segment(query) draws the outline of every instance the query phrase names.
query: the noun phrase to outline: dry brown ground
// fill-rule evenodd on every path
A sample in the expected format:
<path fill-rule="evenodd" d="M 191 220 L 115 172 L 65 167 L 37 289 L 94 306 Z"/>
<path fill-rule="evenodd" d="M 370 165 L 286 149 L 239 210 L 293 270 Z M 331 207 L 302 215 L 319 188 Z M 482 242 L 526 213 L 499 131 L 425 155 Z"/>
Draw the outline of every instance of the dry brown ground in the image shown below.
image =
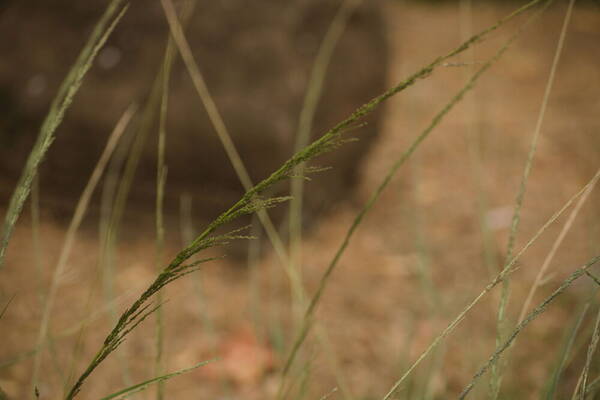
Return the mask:
<path fill-rule="evenodd" d="M 410 363 L 486 284 L 491 275 L 484 261 L 485 240 L 480 229 L 480 211 L 491 223 L 487 246 L 497 268 L 506 247 L 510 215 L 556 47 L 565 8 L 563 3 L 553 6 L 489 72 L 461 105 L 439 126 L 390 185 L 355 236 L 331 280 L 319 310 L 319 340 L 310 338 L 305 356 L 313 359 L 308 382 L 310 398 L 318 398 L 336 386 L 343 390 L 331 397 L 380 398 Z M 181 368 L 220 355 L 222 360 L 167 383 L 168 399 L 260 399 L 273 397 L 278 375 L 270 371 L 281 364 L 280 341 L 290 341 L 288 284 L 274 256 L 267 253 L 251 273 L 223 262 L 210 264 L 202 273 L 174 283 L 167 291 L 165 304 L 168 370 Z M 561 205 L 590 179 L 600 164 L 600 14 L 595 6 L 580 6 L 575 11 L 556 78 L 524 204 L 517 248 L 521 247 Z M 386 104 L 385 129 L 364 166 L 358 199 L 342 204 L 316 227 L 303 244 L 303 270 L 307 291 L 311 294 L 359 207 L 379 183 L 385 171 L 467 78 L 470 67 L 445 67 Z M 51 326 L 54 342 L 44 348 L 42 381 L 39 386 L 42 399 L 57 398 L 76 344 L 78 323 L 87 321 L 76 371 L 88 361 L 109 328 L 110 315 L 96 290 L 87 306 L 90 289 L 100 276 L 94 269 L 99 253 L 96 236 L 81 234 L 62 283 Z M 498 288 L 473 310 L 445 343 L 433 364 L 428 360 L 414 373 L 417 378 L 396 397 L 422 399 L 425 389 L 438 399 L 455 397 L 494 348 L 495 320 L 499 292 Z M 593 286 L 583 279 L 522 334 L 512 351 L 502 393 L 507 398 L 533 398 L 542 390 L 562 346 L 565 329 L 573 322 L 578 307 L 589 298 Z M 466 26 L 456 5 L 435 6 L 399 3 L 388 5 L 387 13 L 392 57 L 389 80 L 391 85 L 429 60 L 458 44 Z M 17 294 L 2 321 L 1 362 L 33 349 L 39 321 L 36 274 L 28 217 L 24 217 L 12 242 L 1 285 L 3 296 Z M 150 320 L 90 378 L 80 398 L 95 399 L 123 386 L 124 365 L 135 383 L 152 375 L 154 324 Z M 572 270 L 599 252 L 599 198 L 597 193 L 587 202 L 551 266 L 555 273 L 536 297 L 536 304 Z M 121 310 L 153 279 L 153 235 L 148 233 L 119 247 L 116 310 Z M 514 274 L 509 315 L 513 322 L 536 272 L 561 227 L 564 217 L 524 255 L 518 271 Z M 14 399 L 27 398 L 32 362 L 28 357 L 0 370 L 0 386 Z M 48 222 L 41 226 L 44 271 L 49 271 L 54 264 L 65 233 Z M 586 338 L 583 334 L 560 385 L 560 399 L 570 395 L 584 359 Z M 473 32 L 482 29 L 510 11 L 511 5 L 473 8 Z M 508 28 L 476 48 L 472 59 L 483 62 L 511 34 Z M 178 232 L 170 232 L 169 255 L 181 247 Z M 483 398 L 487 384 L 483 381 L 472 398 Z M 431 373 L 431 385 L 426 389 L 421 385 Z M 587 333 L 592 317 L 591 312 L 583 325 Z M 51 273 L 43 274 L 44 286 Z M 478 141 L 480 152 L 472 151 Z"/>

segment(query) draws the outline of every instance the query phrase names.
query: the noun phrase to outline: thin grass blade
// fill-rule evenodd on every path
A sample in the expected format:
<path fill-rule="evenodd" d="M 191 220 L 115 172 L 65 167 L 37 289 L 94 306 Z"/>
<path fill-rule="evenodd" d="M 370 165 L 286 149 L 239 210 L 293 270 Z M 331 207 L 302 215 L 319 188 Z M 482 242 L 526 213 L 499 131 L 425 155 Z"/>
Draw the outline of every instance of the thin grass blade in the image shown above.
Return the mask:
<path fill-rule="evenodd" d="M 548 103 L 555 79 L 557 68 L 561 57 L 567 31 L 570 21 L 575 0 L 570 0 L 561 31 L 543 98 L 529 150 L 518 192 L 516 197 L 514 209 L 508 241 L 505 263 L 510 262 L 520 224 L 521 213 L 529 177 L 532 167 L 547 108 Z M 503 330 L 507 323 L 506 318 L 506 310 L 508 306 L 510 293 L 510 278 L 503 280 L 501 294 L 497 317 L 497 333 L 496 344 L 499 345 L 503 340 L 504 335 Z M 492 378 L 490 382 L 490 396 L 492 400 L 497 399 L 500 390 L 502 377 L 502 365 L 492 365 Z"/>
<path fill-rule="evenodd" d="M 575 219 L 592 192 L 600 177 L 600 169 L 598 169 L 589 186 L 579 200 L 570 214 L 567 221 L 561 230 L 550 251 L 544 260 L 528 293 L 520 313 L 518 322 L 521 322 L 525 315 L 538 288 L 542 285 L 544 278 L 558 248 L 559 247 L 572 226 Z"/>
<path fill-rule="evenodd" d="M 595 322 L 594 329 L 592 334 L 592 338 L 588 347 L 586 362 L 584 368 L 582 372 L 580 389 L 580 393 L 579 400 L 585 400 L 586 394 L 589 388 L 588 385 L 589 372 L 593 357 L 600 339 L 600 310 Z"/>
<path fill-rule="evenodd" d="M 73 247 L 75 242 L 77 232 L 86 213 L 93 193 L 109 161 L 111 156 L 119 141 L 135 112 L 135 106 L 130 106 L 125 112 L 119 120 L 110 136 L 100 157 L 79 199 L 66 233 L 64 242 L 60 252 L 58 261 L 54 270 L 48 291 L 45 300 L 37 341 L 37 347 L 41 347 L 47 336 L 50 319 L 60 281 L 60 277 L 64 272 Z M 37 352 L 35 356 L 34 365 L 32 373 L 32 387 L 37 386 L 37 380 L 40 372 L 41 364 L 41 352 Z"/>
<path fill-rule="evenodd" d="M 29 195 L 33 179 L 37 174 L 38 168 L 54 139 L 54 133 L 62 121 L 66 111 L 70 106 L 96 56 L 126 11 L 128 6 L 121 6 L 122 0 L 112 0 L 89 38 L 76 61 L 61 86 L 41 127 L 40 132 L 28 159 L 16 188 L 11 198 L 5 218 L 0 241 L 0 270 L 3 266 L 5 254 L 12 232 L 22 210 L 23 205 Z"/>
<path fill-rule="evenodd" d="M 585 271 L 600 261 L 600 256 L 595 256 L 584 265 L 575 271 L 549 296 L 524 319 L 512 332 L 502 344 L 498 346 L 487 362 L 479 369 L 470 382 L 460 394 L 459 399 L 465 399 L 478 381 L 491 367 L 495 363 L 499 360 L 503 353 L 512 343 L 521 331 L 543 313 L 552 302 L 572 285 L 576 280 L 585 275 Z"/>
<path fill-rule="evenodd" d="M 561 376 L 567 364 L 567 361 L 571 353 L 575 340 L 577 334 L 589 307 L 589 304 L 586 304 L 569 331 L 563 348 L 561 352 L 559 360 L 553 372 L 551 380 L 545 397 L 548 400 L 555 399 L 556 394 Z"/>
<path fill-rule="evenodd" d="M 313 126 L 313 122 L 322 92 L 329 65 L 336 47 L 346 28 L 348 20 L 353 14 L 356 8 L 361 4 L 363 0 L 345 0 L 342 4 L 331 22 L 318 50 L 310 75 L 298 124 L 294 152 L 298 152 L 308 144 Z M 302 280 L 301 258 L 302 224 L 303 192 L 305 181 L 305 163 L 296 166 L 295 176 L 298 178 L 290 180 L 290 193 L 291 197 L 289 213 L 289 248 L 291 268 L 295 270 L 299 280 Z"/>
<path fill-rule="evenodd" d="M 16 295 L 12 295 L 4 306 L 1 312 L 0 313 L 0 320 L 1 320 Z"/>
<path fill-rule="evenodd" d="M 171 373 L 156 377 L 134 385 L 111 394 L 100 399 L 101 400 L 109 400 L 117 398 L 124 399 L 134 394 L 142 391 L 148 388 L 150 385 L 166 381 L 175 377 L 192 371 L 209 363 L 216 361 L 217 360 L 209 360 L 197 364 L 191 367 L 179 370 Z"/>

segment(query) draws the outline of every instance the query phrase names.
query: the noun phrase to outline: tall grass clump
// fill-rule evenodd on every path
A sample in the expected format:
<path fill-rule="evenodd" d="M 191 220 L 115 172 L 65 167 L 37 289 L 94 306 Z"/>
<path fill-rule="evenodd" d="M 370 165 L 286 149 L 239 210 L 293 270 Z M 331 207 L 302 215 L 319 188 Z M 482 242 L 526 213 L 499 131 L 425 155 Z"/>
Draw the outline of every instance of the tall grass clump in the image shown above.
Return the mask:
<path fill-rule="evenodd" d="M 248 190 L 240 200 L 211 223 L 190 245 L 180 252 L 138 299 L 122 315 L 117 323 L 105 340 L 100 350 L 72 388 L 67 398 L 73 398 L 79 391 L 84 382 L 100 363 L 122 343 L 127 334 L 159 306 L 150 302 L 151 297 L 167 284 L 185 275 L 198 269 L 200 264 L 211 259 L 185 264 L 187 260 L 198 252 L 233 239 L 244 238 L 238 229 L 222 235 L 213 235 L 216 230 L 242 216 L 264 210 L 290 199 L 286 197 L 262 198 L 262 194 L 273 185 L 292 176 L 297 166 L 342 145 L 346 139 L 342 135 L 385 100 L 414 84 L 417 80 L 430 74 L 443 62 L 465 50 L 508 21 L 542 1 L 533 1 L 479 34 L 474 36 L 453 51 L 437 59 L 411 76 L 403 82 L 367 103 L 318 139 L 298 152 L 269 177 Z M 476 80 L 509 46 L 505 46 L 502 51 L 482 68 L 467 85 L 440 113 L 394 166 L 382 184 L 361 213 L 357 216 L 344 241 L 324 275 L 318 290 L 306 311 L 302 328 L 283 369 L 284 379 L 309 329 L 309 321 L 322 294 L 326 283 L 355 230 L 368 210 L 375 202 L 393 175 L 432 130 L 473 85 Z M 163 0 L 163 6 L 168 17 L 174 39 L 186 61 L 186 55 L 191 55 L 179 25 L 175 21 L 175 13 L 169 0 Z M 195 77 L 194 83 L 199 92 L 204 92 L 205 86 L 193 59 L 189 58 L 187 62 Z M 221 130 L 223 141 L 227 143 L 226 129 L 215 107 L 213 117 L 215 125 Z M 236 152 L 231 151 L 234 161 Z"/>
<path fill-rule="evenodd" d="M 208 249 L 225 246 L 232 241 L 255 239 L 257 227 L 238 226 L 240 217 L 251 215 L 262 225 L 289 280 L 295 309 L 293 338 L 279 371 L 275 395 L 277 399 L 302 398 L 306 395 L 313 365 L 310 355 L 298 367 L 301 351 L 312 330 L 327 352 L 339 386 L 320 397 L 325 400 L 339 392 L 346 398 L 354 397 L 333 351 L 327 332 L 317 323 L 315 315 L 330 281 L 358 229 L 398 172 L 412 157 L 444 119 L 475 87 L 483 75 L 500 60 L 531 23 L 551 4 L 553 0 L 533 0 L 424 66 L 393 87 L 366 103 L 317 139 L 309 143 L 314 118 L 327 72 L 336 45 L 360 0 L 344 0 L 321 44 L 311 74 L 298 124 L 294 154 L 270 175 L 256 184 L 252 181 L 203 78 L 199 64 L 194 58 L 184 28 L 195 2 L 178 15 L 172 0 L 160 0 L 170 30 L 162 64 L 156 75 L 150 97 L 143 107 L 137 128 L 130 133 L 131 147 L 118 163 L 124 164 L 124 172 L 119 176 L 120 165 L 111 170 L 110 158 L 113 152 L 119 152 L 119 142 L 136 110 L 134 106 L 128 109 L 116 126 L 74 212 L 48 292 L 43 294 L 45 306 L 38 333 L 30 393 L 36 397 L 38 379 L 41 372 L 41 348 L 49 339 L 48 328 L 59 276 L 63 272 L 91 196 L 105 170 L 112 180 L 103 197 L 102 251 L 100 264 L 104 278 L 105 296 L 112 305 L 114 279 L 113 254 L 126 201 L 145 141 L 154 121 L 158 118 L 155 221 L 155 250 L 156 272 L 151 282 L 121 314 L 112 306 L 112 326 L 92 358 L 74 379 L 69 379 L 63 398 L 69 400 L 76 398 L 101 364 L 124 343 L 138 326 L 151 316 L 156 316 L 153 377 L 135 385 L 127 377 L 127 360 L 121 354 L 125 388 L 102 398 L 106 400 L 130 396 L 156 384 L 156 399 L 171 398 L 164 381 L 206 365 L 210 361 L 202 361 L 191 367 L 167 373 L 164 350 L 166 330 L 163 289 L 170 284 L 203 268 L 204 264 L 220 258 L 203 256 Z M 390 98 L 428 77 L 452 58 L 467 51 L 504 25 L 530 10 L 531 15 L 491 57 L 474 68 L 465 83 L 442 107 L 381 176 L 376 188 L 354 217 L 341 242 L 319 278 L 316 290 L 310 295 L 305 291 L 301 269 L 302 213 L 305 178 L 321 170 L 308 164 L 319 156 L 335 150 L 352 139 L 348 133 L 361 126 L 363 119 Z M 394 398 L 416 369 L 456 328 L 482 299 L 502 284 L 497 320 L 497 345 L 461 391 L 459 398 L 466 398 L 486 373 L 491 371 L 489 398 L 499 398 L 504 369 L 499 362 L 508 359 L 508 351 L 521 333 L 578 280 L 585 277 L 600 285 L 591 268 L 600 262 L 600 256 L 594 256 L 575 270 L 530 312 L 529 307 L 545 276 L 554 255 L 600 177 L 600 170 L 539 227 L 519 250 L 516 245 L 522 205 L 543 121 L 574 1 L 570 1 L 516 199 L 504 265 L 497 272 L 491 268 L 493 263 L 487 258 L 490 281 L 433 340 L 425 350 L 396 377 L 387 390 L 381 388 L 381 399 L 388 400 Z M 168 167 L 165 160 L 170 77 L 177 50 L 197 93 L 245 191 L 242 197 L 194 236 L 190 221 L 191 199 L 181 198 L 182 235 L 188 244 L 166 263 L 164 202 Z M 52 141 L 54 133 L 95 56 L 127 8 L 118 0 L 112 0 L 55 98 L 10 204 L 6 217 L 0 249 L 0 267 L 12 231 L 42 159 Z M 518 270 L 521 257 L 572 206 L 571 212 L 529 291 L 516 325 L 509 331 L 506 313 L 509 296 L 509 278 Z M 600 382 L 589 377 L 600 335 L 600 313 L 592 329 L 585 361 L 572 397 L 584 400 L 600 386 Z M 421 264 L 422 293 L 428 298 L 430 315 L 442 314 L 445 310 L 426 267 L 425 235 L 419 230 L 420 222 L 415 216 L 415 241 Z M 570 332 L 548 388 L 548 399 L 553 397 L 578 336 L 584 331 L 586 312 L 581 312 Z M 290 202 L 289 239 L 286 245 L 269 217 L 268 209 Z M 291 196 L 272 196 L 273 185 L 290 180 Z M 440 350 L 429 375 L 442 371 L 440 360 L 443 354 Z M 422 390 L 424 398 L 433 398 L 428 383 Z M 477 149 L 471 147 L 473 164 L 477 162 Z M 38 214 L 36 197 L 31 212 Z M 0 311 L 0 322 L 10 301 Z M 205 315 L 205 326 L 211 324 Z M 417 169 L 414 178 L 419 181 Z"/>

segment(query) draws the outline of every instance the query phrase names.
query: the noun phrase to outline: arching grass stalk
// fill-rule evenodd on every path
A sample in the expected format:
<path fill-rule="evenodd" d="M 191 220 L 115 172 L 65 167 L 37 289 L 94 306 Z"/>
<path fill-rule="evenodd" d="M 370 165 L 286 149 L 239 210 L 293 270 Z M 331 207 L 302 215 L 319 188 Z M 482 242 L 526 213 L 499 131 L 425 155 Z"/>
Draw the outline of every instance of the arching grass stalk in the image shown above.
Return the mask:
<path fill-rule="evenodd" d="M 546 112 L 549 99 L 555 79 L 556 71 L 561 55 L 575 0 L 570 0 L 561 31 L 541 105 L 527 158 L 519 188 L 516 198 L 508 241 L 505 263 L 509 262 L 511 258 L 520 222 L 521 212 L 529 176 L 532 168 L 537 146 Z M 508 306 L 510 291 L 510 278 L 503 280 L 497 318 L 497 331 L 496 344 L 499 345 L 503 340 L 503 330 L 506 323 L 506 310 Z M 502 365 L 492 365 L 492 378 L 490 382 L 491 399 L 494 400 L 498 397 L 501 385 L 502 375 Z"/>
<path fill-rule="evenodd" d="M 107 7 L 75 62 L 59 89 L 53 101 L 42 125 L 35 144 L 29 156 L 7 210 L 0 239 L 0 270 L 3 266 L 5 253 L 16 222 L 22 210 L 23 205 L 29 194 L 33 179 L 37 174 L 38 168 L 54 139 L 54 133 L 62 121 L 66 111 L 70 106 L 96 56 L 126 11 L 128 6 L 122 6 L 123 0 L 112 0 Z"/>
<path fill-rule="evenodd" d="M 278 399 L 282 396 L 284 382 L 292 364 L 312 325 L 312 318 L 317 305 L 321 298 L 329 278 L 349 243 L 351 238 L 365 216 L 377 201 L 399 168 L 410 158 L 413 153 L 450 111 L 474 86 L 477 81 L 494 63 L 496 63 L 524 29 L 520 29 L 496 54 L 481 67 L 477 71 L 460 91 L 452 98 L 432 120 L 427 128 L 421 132 L 409 147 L 390 168 L 388 173 L 355 218 L 347 232 L 341 244 L 320 280 L 319 285 L 306 311 L 300 331 L 296 338 L 282 371 L 281 381 Z M 431 64 L 415 74 L 396 88 L 407 87 L 416 80 L 416 76 L 423 77 L 432 72 L 435 67 L 448 57 L 444 56 L 439 58 Z M 396 93 L 392 89 L 368 103 L 352 115 L 363 115 L 364 108 L 383 100 Z M 478 34 L 460 46 L 449 54 L 454 55 L 467 49 L 471 43 L 477 42 L 473 38 L 480 38 L 482 34 Z M 495 26 L 508 20 L 505 18 L 498 22 Z M 519 10 L 525 10 L 530 7 L 524 6 Z M 483 32 L 488 32 L 493 29 L 489 28 Z M 420 75 L 423 71 L 428 71 L 424 75 Z M 343 122 L 337 126 L 345 126 Z M 513 12 L 512 16 L 518 15 Z"/>
<path fill-rule="evenodd" d="M 578 279 L 586 273 L 590 267 L 600 261 L 600 256 L 595 256 L 584 265 L 571 274 L 563 283 L 522 321 L 517 326 L 503 343 L 497 347 L 495 351 L 489 359 L 477 372 L 471 381 L 462 392 L 458 398 L 462 399 L 466 398 L 477 382 L 490 368 L 501 357 L 503 352 L 507 349 L 523 329 L 545 311 L 549 304 L 553 301 Z"/>
<path fill-rule="evenodd" d="M 159 306 L 150 302 L 153 295 L 166 285 L 200 268 L 201 264 L 214 259 L 204 259 L 188 264 L 184 264 L 189 258 L 205 249 L 225 244 L 232 240 L 250 238 L 239 233 L 243 228 L 219 235 L 212 235 L 216 230 L 244 215 L 252 214 L 260 210 L 272 207 L 282 202 L 288 201 L 290 197 L 261 198 L 261 195 L 274 184 L 290 177 L 298 164 L 309 160 L 338 147 L 344 143 L 342 136 L 342 129 L 335 132 L 331 131 L 292 157 L 270 176 L 252 188 L 236 203 L 216 219 L 187 247 L 180 252 L 162 271 L 153 282 L 140 296 L 121 316 L 105 340 L 101 348 L 68 393 L 66 399 L 71 399 L 75 397 L 90 374 L 103 362 L 105 358 L 120 346 L 127 335 Z"/>
<path fill-rule="evenodd" d="M 207 248 L 225 244 L 230 240 L 246 238 L 237 231 L 233 231 L 223 235 L 211 236 L 217 229 L 241 216 L 254 213 L 261 209 L 272 207 L 289 199 L 288 197 L 281 197 L 265 199 L 261 198 L 262 193 L 276 183 L 288 178 L 292 175 L 295 166 L 336 148 L 343 144 L 342 129 L 331 131 L 291 158 L 269 177 L 261 182 L 246 193 L 241 199 L 209 225 L 190 245 L 180 252 L 138 299 L 121 316 L 110 333 L 106 338 L 101 348 L 71 389 L 66 398 L 70 399 L 74 398 L 87 378 L 100 363 L 122 343 L 126 335 L 155 310 L 157 306 L 150 308 L 149 299 L 159 290 L 170 282 L 198 269 L 200 264 L 212 259 L 205 259 L 189 264 L 184 264 L 191 256 Z"/>

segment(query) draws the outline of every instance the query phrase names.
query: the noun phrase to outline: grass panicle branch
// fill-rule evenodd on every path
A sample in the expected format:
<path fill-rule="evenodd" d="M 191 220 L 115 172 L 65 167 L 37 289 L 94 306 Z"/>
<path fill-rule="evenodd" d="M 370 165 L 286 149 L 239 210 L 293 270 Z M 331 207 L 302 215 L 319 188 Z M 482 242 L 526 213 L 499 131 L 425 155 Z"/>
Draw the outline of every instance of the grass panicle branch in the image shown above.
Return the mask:
<path fill-rule="evenodd" d="M 79 392 L 84 382 L 95 369 L 103 362 L 106 357 L 117 349 L 123 342 L 128 334 L 161 306 L 150 302 L 151 298 L 166 285 L 200 268 L 200 264 L 214 260 L 216 258 L 208 258 L 188 264 L 183 264 L 188 258 L 202 250 L 216 246 L 228 244 L 230 240 L 247 239 L 251 237 L 239 234 L 245 227 L 220 235 L 208 236 L 198 240 L 178 254 L 174 261 L 161 271 L 154 281 L 142 294 L 120 317 L 111 331 L 106 338 L 101 348 L 85 370 L 68 392 L 66 399 L 73 399 Z M 268 201 L 261 204 L 270 204 Z M 255 209 L 256 205 L 251 209 Z"/>
<path fill-rule="evenodd" d="M 493 25 L 473 36 L 445 55 L 438 57 L 429 64 L 413 74 L 398 84 L 370 101 L 359 108 L 347 118 L 339 123 L 325 135 L 342 132 L 370 113 L 382 103 L 391 97 L 413 85 L 417 81 L 430 75 L 447 60 L 465 51 L 475 44 L 484 40 L 488 35 L 515 18 L 520 15 L 541 4 L 549 4 L 554 0 L 533 0 L 506 16 L 499 20 Z"/>

